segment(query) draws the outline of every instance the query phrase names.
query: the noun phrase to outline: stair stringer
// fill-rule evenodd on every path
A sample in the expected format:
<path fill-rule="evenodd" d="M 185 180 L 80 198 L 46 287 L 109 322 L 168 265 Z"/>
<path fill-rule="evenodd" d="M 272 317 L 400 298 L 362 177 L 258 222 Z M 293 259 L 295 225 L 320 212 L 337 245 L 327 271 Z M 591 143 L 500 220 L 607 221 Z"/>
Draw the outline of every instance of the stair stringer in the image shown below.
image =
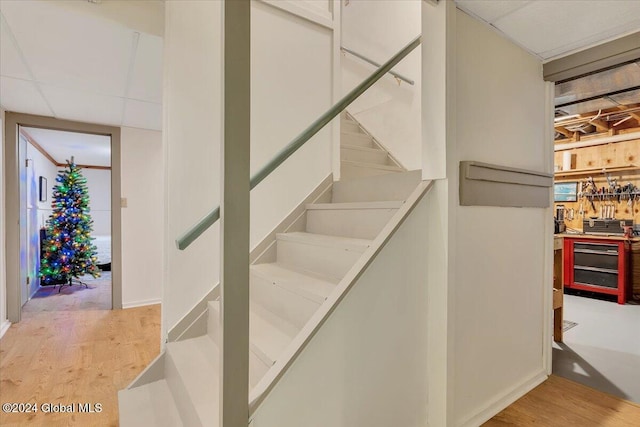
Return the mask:
<path fill-rule="evenodd" d="M 356 424 L 345 422 L 338 424 L 327 423 L 327 420 L 314 422 L 312 416 L 304 417 L 304 410 L 297 408 L 296 412 L 302 411 L 301 415 L 305 421 L 296 421 L 289 424 L 283 423 L 283 415 L 291 411 L 296 405 L 288 405 L 277 408 L 283 401 L 274 404 L 274 410 L 269 404 L 272 393 L 279 393 L 280 383 L 299 374 L 295 368 L 298 359 L 308 351 L 316 351 L 310 347 L 326 322 L 330 321 L 334 311 L 340 310 L 340 304 L 354 287 L 367 272 L 368 268 L 374 264 L 378 255 L 382 253 L 387 245 L 423 198 L 432 185 L 432 181 L 422 181 L 406 200 L 374 240 L 370 246 L 339 283 L 333 292 L 314 314 L 303 328 L 284 351 L 272 367 L 251 391 L 249 397 L 251 418 L 255 427 L 272 426 L 283 427 L 287 425 L 323 426 L 330 425 L 334 426 L 343 425 L 375 425 L 373 424 Z M 293 396 L 312 391 L 314 384 L 308 384 L 302 388 L 297 387 L 292 390 Z M 270 414 L 263 420 L 259 414 L 266 413 Z M 317 407 L 323 407 L 320 401 L 316 401 Z M 379 316 L 380 313 L 372 312 L 371 316 Z M 265 419 L 276 420 L 274 425 Z M 391 282 L 388 286 L 395 286 Z M 424 328 L 426 335 L 426 322 Z M 426 376 L 426 364 L 424 374 Z"/>
<path fill-rule="evenodd" d="M 330 174 L 298 205 L 259 243 L 253 248 L 250 254 L 250 263 L 265 262 L 275 257 L 274 253 L 277 233 L 287 232 L 304 228 L 306 217 L 305 207 L 310 204 L 330 201 L 333 184 L 333 175 Z M 207 334 L 208 303 L 217 299 L 221 295 L 218 281 L 207 294 L 199 301 L 193 307 L 181 320 L 168 331 L 166 342 L 171 342 L 183 340 Z M 131 389 L 163 379 L 165 367 L 165 352 L 164 347 L 160 353 L 124 390 Z"/>

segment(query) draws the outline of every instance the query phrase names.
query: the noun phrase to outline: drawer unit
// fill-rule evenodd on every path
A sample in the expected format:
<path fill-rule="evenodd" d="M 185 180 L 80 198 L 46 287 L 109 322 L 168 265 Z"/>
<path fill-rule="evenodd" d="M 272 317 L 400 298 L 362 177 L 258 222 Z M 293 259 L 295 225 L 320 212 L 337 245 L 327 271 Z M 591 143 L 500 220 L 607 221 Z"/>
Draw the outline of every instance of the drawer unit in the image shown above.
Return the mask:
<path fill-rule="evenodd" d="M 628 276 L 628 260 L 626 242 L 622 240 L 590 239 L 585 238 L 564 238 L 564 285 L 568 288 L 584 290 L 613 295 L 617 295 L 618 303 L 624 304 L 627 298 Z"/>

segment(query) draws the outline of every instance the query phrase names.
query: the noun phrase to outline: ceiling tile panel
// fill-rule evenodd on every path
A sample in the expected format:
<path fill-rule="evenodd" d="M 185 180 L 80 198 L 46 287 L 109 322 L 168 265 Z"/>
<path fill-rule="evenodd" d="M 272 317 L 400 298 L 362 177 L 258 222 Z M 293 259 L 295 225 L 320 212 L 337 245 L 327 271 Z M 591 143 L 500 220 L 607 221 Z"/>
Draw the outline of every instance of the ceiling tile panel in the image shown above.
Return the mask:
<path fill-rule="evenodd" d="M 52 115 L 51 111 L 40 93 L 32 82 L 25 80 L 11 78 L 2 76 L 0 79 L 0 106 L 4 109 L 15 112 L 34 114 L 48 116 Z"/>
<path fill-rule="evenodd" d="M 118 96 L 124 96 L 132 47 L 133 31 L 112 21 L 104 20 L 99 18 L 91 19 L 87 15 L 57 6 L 54 2 L 44 1 L 5 1 L 2 5 L 2 11 L 36 79 L 41 82 L 71 88 Z"/>
<path fill-rule="evenodd" d="M 55 111 L 58 117 L 73 120 L 119 126 L 121 124 L 124 99 L 117 97 L 101 95 L 62 88 L 46 85 L 41 85 L 44 95 L 50 103 Z"/>
<path fill-rule="evenodd" d="M 515 41 L 546 60 L 579 49 L 640 29 L 640 1 L 634 0 L 604 1 L 572 0 L 560 1 L 534 1 L 494 22 L 495 26 Z"/>
<path fill-rule="evenodd" d="M 13 77 L 26 80 L 32 79 L 21 58 L 14 41 L 9 27 L 1 13 L 0 16 L 0 75 L 9 77 Z"/>
<path fill-rule="evenodd" d="M 519 0 L 486 0 L 482 1 L 474 0 L 457 0 L 456 3 L 461 9 L 466 11 L 490 23 L 519 9 L 531 1 Z"/>
<path fill-rule="evenodd" d="M 163 56 L 163 40 L 159 37 L 141 34 L 139 39 L 132 77 L 128 94 L 128 98 L 157 103 L 162 103 Z"/>
<path fill-rule="evenodd" d="M 143 102 L 129 99 L 126 103 L 123 121 L 123 126 L 133 127 L 156 130 L 162 130 L 162 104 Z"/>

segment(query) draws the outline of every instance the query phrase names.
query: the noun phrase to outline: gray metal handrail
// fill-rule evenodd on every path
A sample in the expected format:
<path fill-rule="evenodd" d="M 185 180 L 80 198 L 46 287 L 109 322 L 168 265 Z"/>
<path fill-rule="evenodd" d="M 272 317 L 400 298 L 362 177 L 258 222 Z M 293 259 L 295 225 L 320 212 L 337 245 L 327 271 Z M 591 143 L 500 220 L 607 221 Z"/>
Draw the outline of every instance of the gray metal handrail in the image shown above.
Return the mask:
<path fill-rule="evenodd" d="M 359 53 L 345 47 L 341 45 L 341 50 L 346 53 L 350 54 L 376 67 L 380 67 L 380 64 L 374 61 Z M 408 78 L 391 70 L 387 72 L 396 78 L 405 82 L 411 85 L 415 84 L 414 80 Z"/>
<path fill-rule="evenodd" d="M 421 36 L 418 36 L 368 77 L 310 125 L 277 154 L 274 158 L 250 179 L 250 189 L 254 188 L 281 164 L 333 119 L 337 116 L 349 105 L 418 46 L 421 42 Z M 184 250 L 220 218 L 220 207 L 216 207 L 176 241 L 178 249 Z"/>

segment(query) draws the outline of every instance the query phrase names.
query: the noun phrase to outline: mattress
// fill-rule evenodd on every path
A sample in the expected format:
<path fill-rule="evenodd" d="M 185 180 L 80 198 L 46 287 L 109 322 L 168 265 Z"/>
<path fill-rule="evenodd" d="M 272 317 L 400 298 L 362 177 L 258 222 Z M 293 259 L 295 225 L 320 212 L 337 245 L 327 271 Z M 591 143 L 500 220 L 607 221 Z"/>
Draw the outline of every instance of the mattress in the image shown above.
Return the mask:
<path fill-rule="evenodd" d="M 100 265 L 107 264 L 111 262 L 111 236 L 105 235 L 98 235 L 92 237 L 94 238 L 93 243 L 96 247 L 97 264 Z"/>

